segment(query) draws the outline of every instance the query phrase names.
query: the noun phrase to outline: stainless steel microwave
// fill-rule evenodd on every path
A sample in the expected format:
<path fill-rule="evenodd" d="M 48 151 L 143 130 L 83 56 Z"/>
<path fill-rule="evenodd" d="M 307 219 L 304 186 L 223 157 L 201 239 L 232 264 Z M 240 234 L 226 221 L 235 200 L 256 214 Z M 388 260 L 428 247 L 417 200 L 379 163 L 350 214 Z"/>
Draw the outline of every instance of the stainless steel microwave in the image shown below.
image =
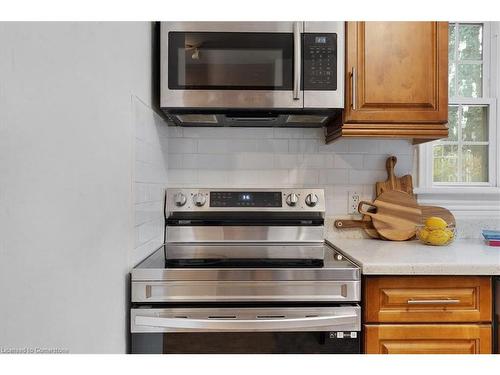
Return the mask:
<path fill-rule="evenodd" d="M 344 22 L 162 22 L 160 26 L 160 106 L 166 113 L 182 113 L 186 119 L 195 119 L 194 114 L 213 112 L 213 114 L 240 111 L 244 111 L 244 121 L 252 121 L 247 112 L 263 111 L 291 113 L 344 108 Z"/>

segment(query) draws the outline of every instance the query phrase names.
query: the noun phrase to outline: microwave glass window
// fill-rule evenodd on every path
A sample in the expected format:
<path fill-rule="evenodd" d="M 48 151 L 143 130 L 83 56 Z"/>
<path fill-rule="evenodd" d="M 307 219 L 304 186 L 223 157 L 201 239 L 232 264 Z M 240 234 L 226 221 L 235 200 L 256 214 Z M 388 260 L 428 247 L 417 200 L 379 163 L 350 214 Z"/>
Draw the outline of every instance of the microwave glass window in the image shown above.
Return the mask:
<path fill-rule="evenodd" d="M 293 83 L 293 34 L 281 33 L 202 33 L 170 32 L 169 37 L 169 89 L 227 89 L 231 90 L 246 89 L 281 90 L 291 90 Z"/>

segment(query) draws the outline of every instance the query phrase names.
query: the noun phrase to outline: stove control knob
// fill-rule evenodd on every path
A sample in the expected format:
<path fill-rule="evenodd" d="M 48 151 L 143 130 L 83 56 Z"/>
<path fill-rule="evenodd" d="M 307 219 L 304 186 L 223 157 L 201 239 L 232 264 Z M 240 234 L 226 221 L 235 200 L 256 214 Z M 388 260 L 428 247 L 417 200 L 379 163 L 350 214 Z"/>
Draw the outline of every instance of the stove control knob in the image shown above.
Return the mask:
<path fill-rule="evenodd" d="M 314 207 L 318 202 L 318 197 L 316 194 L 312 193 L 307 195 L 305 200 L 306 204 L 310 207 Z"/>
<path fill-rule="evenodd" d="M 185 205 L 187 201 L 187 199 L 185 195 L 182 193 L 180 192 L 174 195 L 174 201 L 176 205 L 176 206 L 181 207 Z"/>
<path fill-rule="evenodd" d="M 206 197 L 202 193 L 198 193 L 193 196 L 193 201 L 195 205 L 199 207 L 203 206 L 206 202 Z"/>
<path fill-rule="evenodd" d="M 298 201 L 298 197 L 297 194 L 293 193 L 290 193 L 286 198 L 286 202 L 288 206 L 294 206 L 296 205 Z"/>

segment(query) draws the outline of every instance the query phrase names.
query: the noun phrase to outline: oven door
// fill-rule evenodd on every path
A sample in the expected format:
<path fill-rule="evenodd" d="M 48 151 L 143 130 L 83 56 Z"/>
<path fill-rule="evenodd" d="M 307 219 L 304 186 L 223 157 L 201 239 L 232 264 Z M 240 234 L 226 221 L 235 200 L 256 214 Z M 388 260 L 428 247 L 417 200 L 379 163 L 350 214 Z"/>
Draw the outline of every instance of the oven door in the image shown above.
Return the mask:
<path fill-rule="evenodd" d="M 301 89 L 301 35 L 304 26 L 303 22 L 161 22 L 161 108 L 261 108 L 277 109 L 284 108 L 303 108 L 303 93 Z"/>
<path fill-rule="evenodd" d="M 360 353 L 360 307 L 356 305 L 350 306 L 316 307 L 267 307 L 255 308 L 251 307 L 233 308 L 140 308 L 131 310 L 132 353 L 204 354 L 249 353 L 323 353 L 327 354 L 344 353 Z"/>

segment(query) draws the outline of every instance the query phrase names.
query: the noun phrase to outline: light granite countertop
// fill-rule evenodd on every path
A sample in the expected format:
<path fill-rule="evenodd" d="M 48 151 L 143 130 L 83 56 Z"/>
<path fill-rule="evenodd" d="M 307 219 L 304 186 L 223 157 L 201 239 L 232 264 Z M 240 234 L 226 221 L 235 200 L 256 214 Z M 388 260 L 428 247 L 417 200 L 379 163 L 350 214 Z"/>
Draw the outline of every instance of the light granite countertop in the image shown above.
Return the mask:
<path fill-rule="evenodd" d="M 427 246 L 416 240 L 400 242 L 369 239 L 344 239 L 327 235 L 326 242 L 342 252 L 362 268 L 362 273 L 366 275 L 500 275 L 500 247 L 492 247 L 485 244 L 483 240 L 477 239 L 458 239 L 446 246 Z"/>

